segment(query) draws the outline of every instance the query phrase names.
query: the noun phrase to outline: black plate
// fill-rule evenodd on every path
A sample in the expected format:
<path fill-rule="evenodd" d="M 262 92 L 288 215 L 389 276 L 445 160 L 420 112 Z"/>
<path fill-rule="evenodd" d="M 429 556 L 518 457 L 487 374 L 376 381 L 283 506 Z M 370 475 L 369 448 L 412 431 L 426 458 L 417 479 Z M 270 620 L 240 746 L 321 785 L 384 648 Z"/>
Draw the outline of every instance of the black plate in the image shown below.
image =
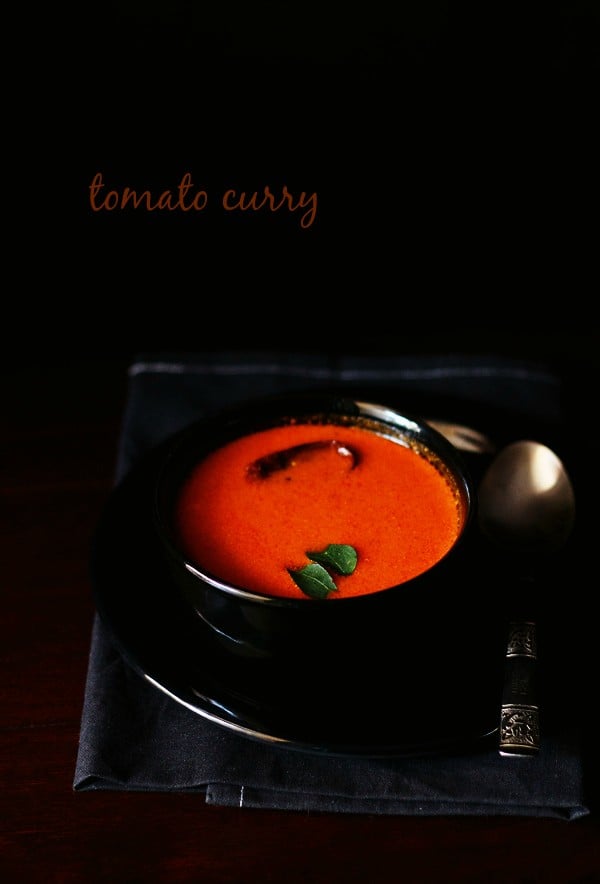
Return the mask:
<path fill-rule="evenodd" d="M 365 624 L 364 642 L 351 653 L 332 637 L 331 657 L 326 661 L 312 659 L 309 641 L 305 657 L 283 667 L 269 662 L 242 660 L 221 646 L 207 626 L 186 607 L 169 577 L 155 540 L 150 517 L 150 501 L 155 473 L 164 445 L 147 454 L 112 493 L 96 531 L 92 550 L 91 574 L 97 611 L 126 661 L 150 683 L 196 714 L 251 739 L 319 753 L 370 756 L 412 756 L 484 748 L 493 742 L 497 731 L 503 657 L 497 642 L 486 636 L 484 627 L 472 636 L 472 647 L 445 642 L 442 655 L 428 619 L 401 625 L 412 634 L 411 652 L 407 655 L 399 627 L 397 642 L 383 642 L 375 624 Z"/>

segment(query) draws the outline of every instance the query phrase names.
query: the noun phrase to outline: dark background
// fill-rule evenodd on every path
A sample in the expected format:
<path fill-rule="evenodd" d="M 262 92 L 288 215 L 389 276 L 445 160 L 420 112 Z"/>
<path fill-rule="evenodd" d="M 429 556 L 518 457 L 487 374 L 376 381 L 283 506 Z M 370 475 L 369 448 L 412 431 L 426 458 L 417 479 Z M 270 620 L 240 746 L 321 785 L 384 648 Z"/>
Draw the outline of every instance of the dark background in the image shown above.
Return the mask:
<path fill-rule="evenodd" d="M 423 2 L 384 4 L 140 2 L 125 1 L 85 6 L 52 42 L 39 29 L 43 52 L 28 108 L 32 134 L 27 140 L 29 200 L 25 256 L 19 267 L 19 288 L 34 294 L 10 299 L 14 330 L 6 344 L 44 349 L 163 347 L 188 350 L 223 343 L 319 346 L 357 345 L 365 334 L 446 335 L 484 326 L 507 337 L 527 332 L 588 332 L 597 296 L 598 140 L 596 114 L 600 40 L 600 9 L 594 1 L 538 5 Z M 206 212 L 90 211 L 89 184 L 99 171 L 109 189 L 175 190 L 185 172 L 210 196 Z M 225 189 L 279 191 L 284 184 L 294 193 L 318 193 L 317 219 L 309 229 L 300 229 L 297 213 L 223 213 L 218 200 Z"/>
<path fill-rule="evenodd" d="M 194 796 L 94 793 L 74 801 L 71 791 L 94 606 L 89 589 L 88 546 L 113 483 L 127 389 L 127 366 L 140 350 L 202 351 L 224 347 L 391 352 L 498 352 L 559 363 L 575 381 L 572 424 L 579 471 L 596 459 L 597 437 L 587 431 L 597 397 L 599 340 L 597 316 L 598 168 L 597 96 L 600 8 L 595 0 L 543 5 L 415 2 L 401 4 L 293 3 L 93 2 L 75 7 L 22 5 L 18 34 L 5 14 L 4 183 L 4 266 L 0 328 L 0 395 L 3 410 L 4 486 L 11 513 L 6 534 L 4 619 L 9 667 L 3 682 L 3 814 L 9 822 L 2 855 L 9 881 L 126 880 L 235 880 L 240 857 L 250 880 L 304 880 L 311 861 L 327 880 L 393 881 L 399 859 L 406 882 L 446 879 L 578 882 L 597 876 L 597 818 L 584 819 L 573 828 L 551 820 L 384 819 L 239 814 L 239 808 L 211 808 L 204 816 Z M 218 210 L 204 216 L 90 213 L 87 188 L 98 170 L 113 187 L 173 188 L 187 170 L 210 191 L 282 185 L 319 192 L 318 223 L 304 232 L 278 215 L 225 219 Z M 596 479 L 586 477 L 586 495 L 596 499 Z"/>

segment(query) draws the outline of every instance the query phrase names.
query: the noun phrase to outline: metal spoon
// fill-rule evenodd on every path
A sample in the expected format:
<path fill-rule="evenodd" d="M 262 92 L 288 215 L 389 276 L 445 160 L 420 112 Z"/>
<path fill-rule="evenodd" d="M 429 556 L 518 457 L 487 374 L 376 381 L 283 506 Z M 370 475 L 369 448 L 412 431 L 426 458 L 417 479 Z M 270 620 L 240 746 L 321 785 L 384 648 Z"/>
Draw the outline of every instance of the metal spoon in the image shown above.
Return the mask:
<path fill-rule="evenodd" d="M 495 457 L 482 478 L 478 492 L 478 518 L 481 531 L 498 549 L 520 579 L 530 583 L 536 580 L 540 566 L 549 563 L 566 542 L 573 528 L 575 516 L 575 497 L 573 487 L 563 463 L 551 449 L 536 441 L 524 440 L 510 443 Z M 540 749 L 539 711 L 536 693 L 537 659 L 537 629 L 534 619 L 519 619 L 510 623 L 506 654 L 505 680 L 502 699 L 499 752 L 503 755 L 533 755 Z"/>

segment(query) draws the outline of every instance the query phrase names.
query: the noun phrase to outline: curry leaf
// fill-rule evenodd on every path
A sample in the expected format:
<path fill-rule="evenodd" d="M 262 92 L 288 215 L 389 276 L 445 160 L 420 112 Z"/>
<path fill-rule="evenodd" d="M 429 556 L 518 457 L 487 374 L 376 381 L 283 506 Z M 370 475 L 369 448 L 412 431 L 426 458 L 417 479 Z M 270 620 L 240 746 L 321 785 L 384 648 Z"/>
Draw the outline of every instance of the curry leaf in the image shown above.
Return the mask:
<path fill-rule="evenodd" d="M 357 564 L 357 555 L 356 551 L 352 546 L 345 544 L 330 544 L 322 551 L 310 551 L 306 553 L 309 559 L 322 565 L 326 568 L 332 569 L 342 575 L 349 575 L 353 573 Z"/>
<path fill-rule="evenodd" d="M 319 599 L 327 598 L 331 591 L 337 591 L 337 587 L 328 573 L 320 564 L 315 563 L 307 565 L 303 568 L 298 570 L 289 570 L 290 575 L 294 581 L 304 593 L 312 598 Z"/>

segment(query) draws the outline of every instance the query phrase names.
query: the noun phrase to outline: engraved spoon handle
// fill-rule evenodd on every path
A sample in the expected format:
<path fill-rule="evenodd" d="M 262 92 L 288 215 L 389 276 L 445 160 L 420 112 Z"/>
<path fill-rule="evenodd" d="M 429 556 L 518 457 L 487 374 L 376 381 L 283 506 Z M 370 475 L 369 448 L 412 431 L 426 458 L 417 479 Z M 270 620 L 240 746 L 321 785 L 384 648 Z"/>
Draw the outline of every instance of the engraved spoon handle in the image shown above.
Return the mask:
<path fill-rule="evenodd" d="M 540 739 L 539 711 L 537 693 L 537 675 L 538 661 L 536 624 L 528 619 L 510 622 L 509 627 L 505 661 L 505 674 L 502 697 L 499 745 L 499 753 L 504 756 L 533 756 L 540 750 Z"/>

